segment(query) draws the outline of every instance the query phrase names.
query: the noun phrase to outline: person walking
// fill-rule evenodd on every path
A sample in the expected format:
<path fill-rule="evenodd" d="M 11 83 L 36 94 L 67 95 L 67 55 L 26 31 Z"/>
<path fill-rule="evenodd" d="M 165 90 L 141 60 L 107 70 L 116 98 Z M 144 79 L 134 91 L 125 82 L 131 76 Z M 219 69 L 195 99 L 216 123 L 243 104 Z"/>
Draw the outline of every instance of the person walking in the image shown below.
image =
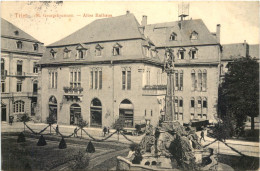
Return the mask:
<path fill-rule="evenodd" d="M 77 137 L 77 130 L 78 132 L 77 126 L 74 130 L 74 137 Z"/>
<path fill-rule="evenodd" d="M 9 116 L 9 124 L 12 125 L 14 117 L 13 116 Z"/>
<path fill-rule="evenodd" d="M 204 141 L 205 143 L 204 133 L 205 135 L 204 130 L 205 129 L 202 129 L 201 134 L 200 143 L 203 138 Z"/>
<path fill-rule="evenodd" d="M 104 137 L 105 137 L 107 130 L 107 128 L 105 126 L 103 129 Z"/>
<path fill-rule="evenodd" d="M 58 135 L 59 131 L 59 126 L 57 124 L 56 129 L 56 135 Z"/>

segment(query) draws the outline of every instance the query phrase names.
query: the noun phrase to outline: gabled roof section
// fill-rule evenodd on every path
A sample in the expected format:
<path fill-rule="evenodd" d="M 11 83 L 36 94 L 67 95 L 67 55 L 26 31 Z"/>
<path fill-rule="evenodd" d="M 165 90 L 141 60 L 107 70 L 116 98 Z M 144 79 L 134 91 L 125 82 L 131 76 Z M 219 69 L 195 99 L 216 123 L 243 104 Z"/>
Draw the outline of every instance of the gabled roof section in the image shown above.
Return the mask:
<path fill-rule="evenodd" d="M 115 17 L 100 19 L 96 20 L 75 32 L 64 38 L 54 43 L 49 45 L 49 47 L 56 46 L 71 45 L 81 43 L 89 43 L 107 41 L 111 41 L 127 39 L 142 38 L 144 38 L 139 30 L 139 26 L 140 26 L 136 19 L 134 15 L 130 13 L 130 14 Z"/>
<path fill-rule="evenodd" d="M 246 57 L 246 44 L 242 43 L 235 43 L 233 44 L 223 44 L 222 47 L 222 60 L 230 60 L 243 57 Z"/>
<path fill-rule="evenodd" d="M 82 50 L 85 49 L 83 50 L 88 49 L 86 45 L 81 43 L 79 43 L 76 47 L 77 50 Z"/>
<path fill-rule="evenodd" d="M 6 37 L 20 39 L 24 39 L 40 43 L 42 43 L 36 39 L 16 26 L 6 20 L 2 18 L 1 19 L 1 35 L 2 37 Z"/>
<path fill-rule="evenodd" d="M 179 22 L 180 21 L 153 24 L 145 26 L 144 34 L 148 37 L 154 42 L 157 47 L 162 47 L 181 46 L 186 46 L 203 45 L 214 44 L 218 44 L 216 38 L 210 33 L 208 29 L 204 23 L 201 19 L 197 19 L 195 20 L 186 20 Z M 178 35 L 178 39 L 175 41 L 171 41 L 169 38 L 170 36 L 173 32 Z M 190 36 L 194 31 L 199 35 L 197 40 L 190 40 Z"/>

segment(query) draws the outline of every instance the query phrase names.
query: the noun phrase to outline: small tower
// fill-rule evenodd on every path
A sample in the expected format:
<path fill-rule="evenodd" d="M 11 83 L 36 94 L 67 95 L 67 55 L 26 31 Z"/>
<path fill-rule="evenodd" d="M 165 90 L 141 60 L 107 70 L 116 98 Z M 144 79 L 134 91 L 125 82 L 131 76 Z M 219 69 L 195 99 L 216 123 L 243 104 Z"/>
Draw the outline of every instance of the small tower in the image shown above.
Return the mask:
<path fill-rule="evenodd" d="M 189 3 L 187 2 L 183 2 L 183 1 L 179 4 L 178 5 L 178 16 L 180 19 L 180 21 L 182 21 L 186 18 L 185 17 L 189 16 Z"/>

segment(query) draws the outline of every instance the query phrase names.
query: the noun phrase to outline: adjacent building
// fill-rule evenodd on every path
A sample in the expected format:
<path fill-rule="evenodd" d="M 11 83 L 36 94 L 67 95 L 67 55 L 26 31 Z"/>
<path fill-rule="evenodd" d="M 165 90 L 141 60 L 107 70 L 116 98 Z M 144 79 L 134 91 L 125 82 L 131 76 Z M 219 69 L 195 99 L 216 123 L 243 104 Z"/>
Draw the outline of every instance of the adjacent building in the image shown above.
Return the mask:
<path fill-rule="evenodd" d="M 31 116 L 35 116 L 37 108 L 37 101 L 38 79 L 38 69 L 37 64 L 41 58 L 44 50 L 43 44 L 25 32 L 14 25 L 3 19 L 1 19 L 1 121 L 9 121 L 9 116 L 14 116 L 15 119 L 21 114 L 27 113 Z"/>
<path fill-rule="evenodd" d="M 192 120 L 208 120 L 213 121 L 217 115 L 217 109 L 216 107 L 218 95 L 219 75 L 219 69 L 221 56 L 220 35 L 220 25 L 216 25 L 216 33 L 211 33 L 201 19 L 191 20 L 183 20 L 172 22 L 153 24 L 147 25 L 147 18 L 145 15 L 143 18 L 143 25 L 145 34 L 151 41 L 155 43 L 156 49 L 161 59 L 171 51 L 174 56 L 174 66 L 175 70 L 174 77 L 174 110 L 174 120 L 177 120 L 182 123 L 188 123 Z"/>

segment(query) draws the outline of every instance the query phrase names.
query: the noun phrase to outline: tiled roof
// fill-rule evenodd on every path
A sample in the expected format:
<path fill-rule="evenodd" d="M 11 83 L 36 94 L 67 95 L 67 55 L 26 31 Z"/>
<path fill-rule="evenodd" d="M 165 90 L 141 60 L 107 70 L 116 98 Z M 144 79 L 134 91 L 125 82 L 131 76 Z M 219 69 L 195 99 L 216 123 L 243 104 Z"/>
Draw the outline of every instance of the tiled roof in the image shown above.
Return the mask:
<path fill-rule="evenodd" d="M 146 25 L 144 30 L 145 36 L 149 37 L 155 44 L 157 47 L 182 46 L 202 45 L 213 44 L 218 44 L 218 43 L 215 37 L 209 31 L 204 23 L 201 19 L 198 19 L 194 20 L 185 20 L 181 22 L 181 29 L 179 25 L 179 21 L 162 23 L 156 24 Z M 198 39 L 196 40 L 191 40 L 190 37 L 191 33 L 195 31 L 198 35 Z M 177 36 L 177 40 L 170 40 L 170 35 L 174 32 Z"/>
<path fill-rule="evenodd" d="M 49 45 L 50 46 L 57 46 L 70 45 L 80 43 L 87 43 L 105 41 L 109 41 L 127 39 L 140 38 L 144 38 L 139 29 L 139 24 L 136 19 L 134 15 L 130 13 L 125 15 L 115 17 L 100 19 L 96 20 L 75 32 L 64 38 L 54 43 Z"/>
<path fill-rule="evenodd" d="M 22 30 L 6 20 L 2 18 L 1 19 L 1 36 L 5 36 L 14 38 L 23 39 L 31 40 L 32 41 L 41 43 L 38 40 L 33 37 Z M 16 31 L 18 31 L 18 35 L 15 34 Z"/>
<path fill-rule="evenodd" d="M 245 57 L 246 55 L 246 44 L 242 43 L 236 43 L 232 44 L 223 44 L 222 47 L 222 60 L 230 60 L 242 57 Z"/>
<path fill-rule="evenodd" d="M 249 45 L 249 55 L 254 58 L 254 57 L 258 59 L 259 59 L 259 44 L 255 44 L 253 45 Z"/>

